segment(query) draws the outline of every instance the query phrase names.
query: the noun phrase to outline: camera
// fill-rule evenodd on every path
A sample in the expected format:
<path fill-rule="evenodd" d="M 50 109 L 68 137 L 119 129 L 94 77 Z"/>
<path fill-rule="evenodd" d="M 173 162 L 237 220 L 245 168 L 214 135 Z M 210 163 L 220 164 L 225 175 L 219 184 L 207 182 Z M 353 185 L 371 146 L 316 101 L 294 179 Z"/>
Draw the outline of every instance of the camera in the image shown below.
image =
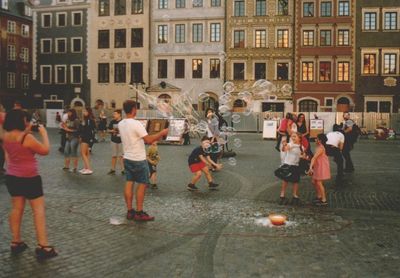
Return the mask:
<path fill-rule="evenodd" d="M 39 123 L 37 121 L 33 121 L 30 123 L 32 123 L 31 127 L 31 131 L 34 132 L 38 132 L 39 130 Z"/>

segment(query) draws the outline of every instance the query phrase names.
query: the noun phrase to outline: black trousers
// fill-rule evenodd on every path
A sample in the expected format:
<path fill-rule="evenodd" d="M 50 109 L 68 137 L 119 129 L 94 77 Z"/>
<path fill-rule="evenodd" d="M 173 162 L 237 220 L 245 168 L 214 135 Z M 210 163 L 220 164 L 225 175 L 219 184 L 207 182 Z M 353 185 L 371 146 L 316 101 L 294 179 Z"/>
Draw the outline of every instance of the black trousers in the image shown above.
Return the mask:
<path fill-rule="evenodd" d="M 342 153 L 339 148 L 336 147 L 331 145 L 327 145 L 326 147 L 326 151 L 327 155 L 333 157 L 335 162 L 337 166 L 337 178 L 339 178 L 343 177 L 343 166 L 344 162 L 343 161 L 343 157 Z"/>
<path fill-rule="evenodd" d="M 345 143 L 342 153 L 345 161 L 345 169 L 350 171 L 354 171 L 354 167 L 350 153 L 353 148 L 353 145 L 349 143 L 347 144 Z"/>

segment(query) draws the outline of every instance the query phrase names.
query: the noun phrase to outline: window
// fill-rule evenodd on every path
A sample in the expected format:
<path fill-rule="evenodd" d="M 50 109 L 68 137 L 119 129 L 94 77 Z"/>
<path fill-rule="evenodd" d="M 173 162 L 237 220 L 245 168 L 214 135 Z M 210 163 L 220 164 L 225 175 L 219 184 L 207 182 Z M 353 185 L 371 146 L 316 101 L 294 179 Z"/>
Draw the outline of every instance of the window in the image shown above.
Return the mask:
<path fill-rule="evenodd" d="M 331 30 L 321 30 L 320 33 L 320 46 L 331 46 Z"/>
<path fill-rule="evenodd" d="M 193 7 L 203 7 L 203 0 L 194 0 L 192 1 L 193 3 Z"/>
<path fill-rule="evenodd" d="M 160 79 L 167 78 L 168 68 L 168 61 L 166 60 L 158 60 L 158 78 Z"/>
<path fill-rule="evenodd" d="M 288 7 L 288 0 L 278 0 L 277 3 L 278 7 L 277 8 L 277 14 L 281 16 L 285 16 L 289 14 L 288 11 L 289 10 Z"/>
<path fill-rule="evenodd" d="M 304 2 L 303 5 L 303 17 L 314 17 L 314 3 L 312 2 Z"/>
<path fill-rule="evenodd" d="M 82 82 L 82 65 L 71 65 L 71 83 L 74 84 L 81 84 Z"/>
<path fill-rule="evenodd" d="M 47 28 L 51 27 L 52 15 L 50 14 L 42 14 L 42 26 L 43 28 Z"/>
<path fill-rule="evenodd" d="M 220 59 L 210 59 L 210 78 L 220 78 Z"/>
<path fill-rule="evenodd" d="M 378 112 L 378 102 L 376 101 L 367 101 L 366 104 L 366 112 Z"/>
<path fill-rule="evenodd" d="M 109 63 L 99 63 L 98 66 L 98 83 L 109 83 L 109 78 L 110 68 Z"/>
<path fill-rule="evenodd" d="M 350 79 L 350 63 L 348 62 L 338 62 L 338 81 L 341 82 L 348 82 Z"/>
<path fill-rule="evenodd" d="M 41 84 L 51 84 L 52 81 L 51 68 L 52 70 L 51 66 L 40 65 L 41 73 Z"/>
<path fill-rule="evenodd" d="M 243 63 L 234 63 L 233 66 L 233 79 L 236 80 L 244 80 L 245 78 L 245 64 Z"/>
<path fill-rule="evenodd" d="M 328 107 L 332 107 L 334 102 L 334 98 L 329 97 L 325 97 L 324 100 L 324 106 Z"/>
<path fill-rule="evenodd" d="M 321 2 L 321 9 L 320 13 L 321 17 L 331 17 L 332 15 L 332 2 Z"/>
<path fill-rule="evenodd" d="M 143 28 L 134 28 L 132 29 L 131 30 L 131 47 L 143 47 Z"/>
<path fill-rule="evenodd" d="M 244 16 L 245 14 L 245 1 L 243 0 L 235 0 L 234 3 L 234 16 Z"/>
<path fill-rule="evenodd" d="M 363 74 L 376 74 L 376 54 L 369 54 L 369 53 L 363 55 Z"/>
<path fill-rule="evenodd" d="M 143 82 L 143 63 L 131 63 L 131 82 L 137 83 L 142 82 Z"/>
<path fill-rule="evenodd" d="M 29 48 L 23 47 L 22 46 L 21 51 L 22 56 L 21 58 L 23 63 L 29 63 Z"/>
<path fill-rule="evenodd" d="M 255 80 L 264 79 L 266 78 L 266 63 L 255 63 L 254 70 L 254 76 Z"/>
<path fill-rule="evenodd" d="M 114 66 L 114 82 L 117 83 L 126 83 L 126 64 L 124 63 L 115 63 Z"/>
<path fill-rule="evenodd" d="M 192 42 L 202 42 L 203 40 L 203 25 L 201 24 L 193 24 L 192 27 Z"/>
<path fill-rule="evenodd" d="M 143 0 L 132 0 L 131 5 L 131 14 L 143 14 Z"/>
<path fill-rule="evenodd" d="M 41 39 L 41 53 L 43 54 L 47 54 L 51 53 L 52 47 L 52 40 L 50 39 Z"/>
<path fill-rule="evenodd" d="M 8 0 L 4 0 L 2 1 L 1 2 L 1 8 L 7 10 L 9 9 L 8 4 Z"/>
<path fill-rule="evenodd" d="M 126 29 L 117 29 L 115 30 L 114 47 L 117 48 L 125 48 L 126 46 Z"/>
<path fill-rule="evenodd" d="M 16 49 L 15 45 L 7 45 L 7 60 L 10 61 L 15 61 L 16 59 Z"/>
<path fill-rule="evenodd" d="M 175 60 L 175 78 L 185 78 L 185 60 L 183 59 L 179 59 Z"/>
<path fill-rule="evenodd" d="M 187 0 L 176 0 L 176 6 L 174 7 L 179 8 L 185 8 L 185 1 Z"/>
<path fill-rule="evenodd" d="M 67 39 L 63 38 L 59 39 L 56 39 L 56 53 L 66 53 L 67 49 Z"/>
<path fill-rule="evenodd" d="M 280 48 L 288 48 L 289 46 L 289 30 L 285 29 L 278 29 L 277 32 L 277 47 Z"/>
<path fill-rule="evenodd" d="M 210 28 L 210 41 L 213 42 L 220 42 L 221 38 L 221 24 L 219 23 L 211 23 Z"/>
<path fill-rule="evenodd" d="M 302 62 L 302 81 L 305 82 L 310 82 L 314 81 L 314 62 Z"/>
<path fill-rule="evenodd" d="M 366 112 L 375 112 L 386 113 L 390 113 L 391 111 L 391 102 L 389 101 L 367 101 L 366 104 Z"/>
<path fill-rule="evenodd" d="M 72 25 L 75 26 L 82 26 L 82 12 L 72 12 Z"/>
<path fill-rule="evenodd" d="M 56 65 L 55 68 L 55 83 L 58 84 L 65 84 L 66 82 L 66 66 L 64 65 Z"/>
<path fill-rule="evenodd" d="M 289 80 L 289 63 L 277 63 L 277 80 Z"/>
<path fill-rule="evenodd" d="M 110 46 L 110 31 L 108 30 L 99 30 L 98 33 L 98 48 L 101 49 L 109 48 Z"/>
<path fill-rule="evenodd" d="M 340 16 L 349 16 L 350 14 L 350 6 L 349 1 L 339 1 L 339 5 L 338 14 Z"/>
<path fill-rule="evenodd" d="M 72 53 L 78 53 L 82 52 L 82 38 L 71 38 L 72 43 L 71 47 L 72 45 Z"/>
<path fill-rule="evenodd" d="M 30 29 L 29 27 L 31 26 L 23 24 L 21 26 L 21 35 L 24 37 L 29 37 Z"/>
<path fill-rule="evenodd" d="M 110 14 L 110 5 L 109 0 L 99 0 L 99 12 L 98 10 L 99 16 L 109 16 Z"/>
<path fill-rule="evenodd" d="M 383 73 L 386 74 L 396 74 L 397 72 L 397 55 L 393 53 L 385 53 L 384 56 L 384 66 Z"/>
<path fill-rule="evenodd" d="M 339 29 L 338 32 L 338 45 L 341 46 L 349 46 L 349 30 L 343 30 Z"/>
<path fill-rule="evenodd" d="M 17 22 L 13 21 L 8 20 L 7 23 L 7 32 L 10 33 L 15 34 L 16 32 L 16 23 Z"/>
<path fill-rule="evenodd" d="M 322 82 L 330 82 L 331 80 L 331 62 L 320 62 L 319 65 L 319 81 Z"/>
<path fill-rule="evenodd" d="M 310 30 L 304 30 L 303 33 L 303 46 L 313 46 L 314 44 L 314 31 Z"/>
<path fill-rule="evenodd" d="M 168 43 L 168 26 L 166 25 L 159 25 L 158 28 L 158 43 Z"/>
<path fill-rule="evenodd" d="M 244 48 L 245 46 L 245 31 L 243 30 L 237 30 L 235 31 L 234 32 L 234 48 Z"/>
<path fill-rule="evenodd" d="M 126 0 L 115 0 L 114 11 L 114 15 L 125 15 L 126 13 Z"/>
<path fill-rule="evenodd" d="M 299 102 L 299 112 L 317 112 L 318 110 L 318 103 L 316 101 L 312 100 L 303 100 Z"/>
<path fill-rule="evenodd" d="M 67 14 L 65 13 L 57 13 L 56 16 L 57 16 L 56 18 L 57 20 L 56 25 L 59 27 L 65 27 L 67 24 Z"/>
<path fill-rule="evenodd" d="M 175 25 L 175 42 L 178 43 L 184 43 L 185 41 L 185 25 L 183 24 L 179 24 Z"/>
<path fill-rule="evenodd" d="M 256 10 L 255 15 L 258 16 L 265 16 L 266 14 L 266 0 L 256 0 Z"/>
<path fill-rule="evenodd" d="M 266 30 L 256 30 L 255 33 L 255 47 L 258 48 L 263 48 L 267 47 L 267 41 L 266 34 Z"/>
<path fill-rule="evenodd" d="M 193 59 L 192 62 L 192 78 L 202 78 L 202 59 Z"/>
<path fill-rule="evenodd" d="M 21 88 L 24 89 L 28 89 L 29 87 L 29 74 L 23 74 L 25 73 L 21 74 Z"/>
<path fill-rule="evenodd" d="M 16 74 L 13 72 L 7 72 L 7 88 L 11 88 L 9 89 L 15 88 Z"/>
<path fill-rule="evenodd" d="M 24 15 L 30 17 L 32 16 L 32 8 L 30 6 L 26 5 L 24 5 Z M 3 0 L 6 1 L 8 0 Z"/>
<path fill-rule="evenodd" d="M 397 19 L 398 17 L 397 12 L 385 12 L 384 17 L 384 29 L 387 30 L 397 30 Z"/>
<path fill-rule="evenodd" d="M 211 0 L 211 7 L 220 7 L 221 5 L 221 0 Z"/>
<path fill-rule="evenodd" d="M 377 28 L 377 13 L 375 12 L 367 12 L 365 13 L 364 14 L 364 30 L 376 30 Z"/>
<path fill-rule="evenodd" d="M 168 0 L 158 0 L 158 8 L 161 9 L 167 9 L 168 7 Z"/>

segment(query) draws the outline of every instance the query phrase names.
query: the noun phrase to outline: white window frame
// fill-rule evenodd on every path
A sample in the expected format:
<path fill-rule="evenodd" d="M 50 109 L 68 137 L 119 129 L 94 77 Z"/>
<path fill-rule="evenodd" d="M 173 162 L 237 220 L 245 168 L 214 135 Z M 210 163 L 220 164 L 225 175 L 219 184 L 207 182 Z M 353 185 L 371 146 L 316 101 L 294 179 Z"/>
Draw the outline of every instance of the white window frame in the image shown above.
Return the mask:
<path fill-rule="evenodd" d="M 284 49 L 288 49 L 292 48 L 292 40 L 291 42 L 292 34 L 292 30 L 291 26 L 288 26 L 284 25 L 282 26 L 276 26 L 275 29 L 274 33 L 275 39 L 275 48 Z M 287 30 L 288 32 L 288 47 L 278 47 L 278 30 Z"/>
<path fill-rule="evenodd" d="M 360 69 L 361 76 L 376 76 L 380 74 L 380 70 L 379 65 L 380 60 L 379 49 L 375 48 L 363 48 L 365 49 L 361 49 L 361 71 Z M 373 74 L 365 74 L 363 70 L 364 68 L 364 54 L 374 54 L 376 55 L 375 68 L 375 73 Z"/>
<path fill-rule="evenodd" d="M 30 6 L 25 4 L 24 7 L 24 15 L 30 17 L 32 17 L 32 8 Z"/>
<path fill-rule="evenodd" d="M 210 38 L 210 42 L 221 42 L 221 39 L 223 35 L 222 32 L 222 26 L 221 22 L 211 22 L 209 25 L 210 35 L 209 40 Z M 213 35 L 212 31 L 212 27 L 211 27 L 214 23 L 216 26 L 220 26 L 215 30 L 217 31 L 216 34 L 218 34 L 218 40 L 212 40 L 212 35 Z"/>
<path fill-rule="evenodd" d="M 157 44 L 168 44 L 170 40 L 169 33 L 169 24 L 160 24 L 158 25 L 157 26 L 156 38 Z M 166 42 L 159 42 L 159 35 L 160 27 L 162 26 L 166 26 Z M 174 39 L 173 41 L 175 41 Z"/>
<path fill-rule="evenodd" d="M 41 39 L 40 42 L 40 53 L 43 54 L 51 54 L 52 52 L 52 39 Z M 50 50 L 49 52 L 45 52 L 43 51 L 44 49 L 44 41 L 50 41 Z"/>
<path fill-rule="evenodd" d="M 317 83 L 325 84 L 329 84 L 334 82 L 334 73 L 333 69 L 334 65 L 334 61 L 332 57 L 320 57 L 317 62 L 317 68 L 316 70 L 318 74 L 317 75 L 317 80 L 316 78 Z M 321 73 L 320 64 L 322 62 L 326 62 L 330 63 L 330 72 L 331 76 L 330 77 L 330 81 L 320 81 L 320 71 Z"/>
<path fill-rule="evenodd" d="M 379 8 L 363 8 L 362 11 L 362 31 L 365 32 L 378 32 L 380 29 L 380 12 Z M 365 27 L 365 13 L 375 13 L 377 14 L 376 21 L 376 29 L 372 30 L 366 30 Z"/>
<path fill-rule="evenodd" d="M 68 22 L 67 13 L 65 12 L 57 12 L 56 15 L 56 26 L 59 27 L 66 27 L 68 26 Z M 65 25 L 61 26 L 59 24 L 59 17 L 60 15 L 64 15 L 65 17 Z"/>
<path fill-rule="evenodd" d="M 71 37 L 71 53 L 82 53 L 83 51 L 83 38 L 81 37 Z M 80 40 L 80 51 L 74 51 L 74 40 L 75 40 L 78 39 Z"/>
<path fill-rule="evenodd" d="M 29 87 L 29 74 L 23 73 L 21 75 L 21 88 L 24 89 L 28 89 Z"/>
<path fill-rule="evenodd" d="M 21 36 L 24 37 L 29 37 L 30 35 L 30 26 L 25 24 L 22 24 L 21 27 Z"/>
<path fill-rule="evenodd" d="M 202 22 L 192 22 L 190 26 L 190 31 L 189 29 L 190 35 L 190 39 L 191 43 L 197 44 L 200 43 L 204 43 L 205 41 L 205 29 L 207 28 L 203 27 L 206 25 Z M 193 40 L 194 36 L 193 27 L 195 25 L 201 25 L 201 41 L 195 41 Z"/>
<path fill-rule="evenodd" d="M 337 17 L 351 17 L 352 15 L 352 4 L 351 2 L 353 1 L 348 0 L 350 1 L 347 1 L 349 5 L 349 15 L 339 15 L 340 10 L 339 9 L 340 0 L 338 0 L 337 3 L 336 7 L 337 13 L 336 12 Z"/>
<path fill-rule="evenodd" d="M 73 11 L 71 14 L 71 25 L 74 26 L 82 26 L 83 24 L 83 12 L 81 11 Z M 75 14 L 80 14 L 81 16 L 81 23 L 79 24 L 75 24 Z"/>
<path fill-rule="evenodd" d="M 7 21 L 7 32 L 12 34 L 16 34 L 16 21 L 8 20 Z"/>
<path fill-rule="evenodd" d="M 7 10 L 9 9 L 8 0 L 3 0 L 1 3 L 1 8 Z"/>
<path fill-rule="evenodd" d="M 254 40 L 253 42 L 254 48 L 261 49 L 269 48 L 268 39 L 268 29 L 266 28 L 255 28 L 254 31 L 254 36 L 253 40 Z M 265 46 L 263 47 L 257 47 L 256 42 L 256 32 L 259 31 L 265 31 Z"/>
<path fill-rule="evenodd" d="M 277 64 L 280 63 L 287 63 L 288 65 L 288 80 L 280 80 L 283 81 L 288 81 L 292 80 L 292 71 L 291 60 L 288 60 L 284 59 L 282 60 L 275 60 L 274 65 L 274 80 L 277 81 L 278 81 L 277 76 Z"/>
<path fill-rule="evenodd" d="M 14 72 L 7 72 L 7 88 L 11 89 L 15 89 L 16 87 L 16 73 Z"/>
<path fill-rule="evenodd" d="M 326 107 L 333 108 L 335 104 L 335 100 L 334 97 L 324 97 L 324 107 Z M 332 105 L 327 105 L 327 100 L 331 100 L 332 101 Z"/>
<path fill-rule="evenodd" d="M 390 112 L 391 111 L 393 111 L 393 96 L 389 96 L 385 95 L 384 96 L 380 95 L 365 95 L 364 98 L 364 111 L 367 111 L 367 102 L 377 102 L 378 113 L 380 110 L 380 102 L 390 102 L 391 104 Z"/>
<path fill-rule="evenodd" d="M 382 11 L 382 31 L 385 32 L 398 32 L 400 29 L 400 7 L 398 8 L 383 8 Z M 397 14 L 397 29 L 385 29 L 385 14 L 388 12 L 396 12 Z"/>
<path fill-rule="evenodd" d="M 67 65 L 54 65 L 55 75 L 55 81 L 54 79 L 55 84 L 67 84 Z M 62 83 L 63 82 L 58 82 L 58 68 L 64 68 L 65 72 L 64 70 L 64 82 Z"/>
<path fill-rule="evenodd" d="M 301 46 L 304 47 L 315 47 L 317 45 L 316 42 L 316 38 L 317 38 L 316 34 L 316 30 L 314 28 L 310 28 L 304 27 L 301 31 Z M 305 40 L 304 39 L 304 32 L 312 32 L 313 34 L 312 43 L 313 44 L 309 45 L 304 44 Z"/>
<path fill-rule="evenodd" d="M 290 1 L 288 0 L 288 15 L 281 15 L 277 14 L 279 13 L 279 3 L 278 1 L 280 0 L 276 0 L 275 7 L 275 12 L 276 16 L 291 16 L 292 12 L 291 14 L 292 1 Z"/>
<path fill-rule="evenodd" d="M 304 18 L 315 18 L 319 15 L 315 12 L 317 11 L 317 8 L 316 4 L 317 4 L 315 0 L 302 0 L 301 3 L 301 17 Z M 311 17 L 309 16 L 305 17 L 304 14 L 304 5 L 303 3 L 305 2 L 311 2 L 309 3 L 313 2 L 314 3 L 313 7 L 314 6 L 313 16 Z M 298 1 L 300 0 L 296 0 Z"/>
<path fill-rule="evenodd" d="M 316 46 L 323 47 L 331 47 L 335 45 L 335 42 L 333 41 L 334 37 L 334 29 L 332 25 L 326 25 L 320 24 L 318 29 L 318 33 L 316 33 L 318 42 L 317 40 Z M 330 31 L 331 33 L 330 41 L 330 45 L 321 45 L 321 31 Z"/>
<path fill-rule="evenodd" d="M 67 53 L 68 46 L 67 43 L 67 38 L 56 38 L 55 41 L 55 53 Z M 59 41 L 64 41 L 65 43 L 65 50 L 64 52 L 60 52 L 58 51 L 58 47 Z"/>
<path fill-rule="evenodd" d="M 311 57 L 307 57 L 303 56 L 303 57 L 300 61 L 300 83 L 310 84 L 315 83 L 317 83 L 319 79 L 317 78 L 320 76 L 317 76 L 317 70 L 319 70 L 319 65 L 316 63 L 318 63 L 315 57 L 309 56 Z M 313 78 L 312 81 L 304 81 L 303 78 L 303 68 L 302 66 L 303 62 L 313 62 L 313 75 L 312 73 Z"/>
<path fill-rule="evenodd" d="M 7 47 L 7 60 L 10 61 L 16 61 L 16 45 L 12 44 L 8 44 Z"/>
<path fill-rule="evenodd" d="M 332 0 L 323 0 L 319 2 L 319 8 L 318 6 L 319 12 L 319 17 L 326 18 L 330 18 L 334 16 L 334 5 Z M 331 15 L 329 16 L 322 16 L 322 11 L 321 6 L 322 8 L 322 3 L 330 3 L 331 5 Z"/>
<path fill-rule="evenodd" d="M 393 49 L 388 48 L 384 48 L 381 52 L 380 62 L 381 66 L 381 72 L 382 76 L 395 76 L 399 75 L 399 63 L 400 57 L 399 59 L 400 51 L 400 50 L 395 48 Z M 396 54 L 396 59 L 395 64 L 396 62 L 396 73 L 392 74 L 385 74 L 384 71 L 385 64 L 384 58 L 385 60 L 385 54 Z"/>
<path fill-rule="evenodd" d="M 235 49 L 240 49 L 244 49 L 248 47 L 247 37 L 248 33 L 247 35 L 248 30 L 243 25 L 243 28 L 236 28 L 232 29 L 232 34 L 231 32 L 232 38 L 232 45 L 231 47 Z M 244 33 L 244 46 L 241 48 L 242 47 L 235 48 L 235 31 L 243 31 Z"/>
<path fill-rule="evenodd" d="M 336 61 L 335 66 L 336 64 L 336 82 L 340 84 L 346 83 L 350 83 L 352 79 L 352 67 L 351 58 L 338 58 Z M 339 78 L 339 63 L 349 63 L 349 80 L 347 81 L 340 81 Z"/>
<path fill-rule="evenodd" d="M 45 13 L 41 14 L 41 27 L 44 28 L 51 28 L 52 26 L 52 14 L 50 13 Z M 50 25 L 48 26 L 44 26 L 44 18 L 46 15 L 50 16 Z"/>
<path fill-rule="evenodd" d="M 21 49 L 21 57 L 20 57 L 22 61 L 22 62 L 27 63 L 29 63 L 29 48 L 23 47 Z"/>
<path fill-rule="evenodd" d="M 70 67 L 70 76 L 71 84 L 82 84 L 83 82 L 83 65 L 79 64 L 71 64 Z M 78 83 L 74 82 L 73 75 L 73 67 L 80 67 L 80 72 L 81 74 L 80 78 L 80 82 Z"/>
<path fill-rule="evenodd" d="M 43 84 L 52 84 L 52 66 L 50 65 L 40 65 L 40 83 Z M 49 75 L 50 73 L 49 79 L 49 83 L 44 83 L 43 80 L 43 69 L 46 68 L 50 68 Z"/>
<path fill-rule="evenodd" d="M 351 46 L 352 38 L 352 30 L 350 26 L 344 25 L 338 25 L 336 29 L 336 41 L 335 45 L 338 47 L 349 47 Z M 339 31 L 342 30 L 347 30 L 349 34 L 348 39 L 348 44 L 346 45 L 340 45 L 339 42 Z"/>

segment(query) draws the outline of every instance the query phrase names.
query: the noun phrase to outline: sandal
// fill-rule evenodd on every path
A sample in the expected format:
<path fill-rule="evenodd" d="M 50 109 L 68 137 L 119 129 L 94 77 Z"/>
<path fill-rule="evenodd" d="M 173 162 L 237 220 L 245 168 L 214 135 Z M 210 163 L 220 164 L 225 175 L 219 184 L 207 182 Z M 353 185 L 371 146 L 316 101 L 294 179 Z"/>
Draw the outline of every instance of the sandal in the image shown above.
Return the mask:
<path fill-rule="evenodd" d="M 12 256 L 13 255 L 17 255 L 23 252 L 24 251 L 28 248 L 27 244 L 23 242 L 11 242 L 11 246 L 10 247 Z"/>
<path fill-rule="evenodd" d="M 39 244 L 37 245 L 40 246 L 36 248 L 35 252 L 38 259 L 46 259 L 54 257 L 56 257 L 58 254 L 55 250 L 53 246 L 43 246 Z M 50 250 L 47 250 L 48 249 Z"/>

